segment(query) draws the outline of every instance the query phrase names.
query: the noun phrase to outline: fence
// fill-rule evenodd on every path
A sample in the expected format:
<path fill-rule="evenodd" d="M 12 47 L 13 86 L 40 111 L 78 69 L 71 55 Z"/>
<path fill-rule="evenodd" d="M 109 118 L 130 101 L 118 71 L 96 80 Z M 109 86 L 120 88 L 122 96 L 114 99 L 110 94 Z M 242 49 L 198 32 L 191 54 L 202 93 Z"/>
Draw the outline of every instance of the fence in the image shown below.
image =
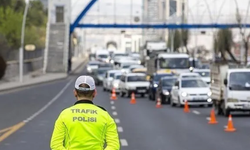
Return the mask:
<path fill-rule="evenodd" d="M 42 69 L 43 67 L 44 49 L 38 49 L 34 51 L 24 51 L 24 74 L 28 74 L 28 73 L 36 71 Z M 7 80 L 11 78 L 16 77 L 19 75 L 19 60 L 18 62 L 19 55 L 19 51 L 12 51 L 7 54 L 9 55 L 5 55 L 5 60 L 7 60 L 7 69 L 5 73 L 4 79 Z"/>

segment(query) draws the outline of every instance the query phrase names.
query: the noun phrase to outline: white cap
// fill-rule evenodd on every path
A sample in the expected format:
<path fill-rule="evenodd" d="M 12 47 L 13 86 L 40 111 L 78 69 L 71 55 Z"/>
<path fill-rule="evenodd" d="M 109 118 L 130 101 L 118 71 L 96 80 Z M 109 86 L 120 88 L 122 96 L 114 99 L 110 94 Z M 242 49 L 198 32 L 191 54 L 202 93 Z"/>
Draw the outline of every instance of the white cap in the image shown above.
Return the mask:
<path fill-rule="evenodd" d="M 96 86 L 95 88 L 95 83 L 94 79 L 90 76 L 81 76 L 79 77 L 78 77 L 75 83 L 75 87 L 77 90 L 84 91 L 90 91 L 95 90 Z M 89 86 L 91 88 L 88 88 L 78 87 L 82 84 L 85 84 Z"/>

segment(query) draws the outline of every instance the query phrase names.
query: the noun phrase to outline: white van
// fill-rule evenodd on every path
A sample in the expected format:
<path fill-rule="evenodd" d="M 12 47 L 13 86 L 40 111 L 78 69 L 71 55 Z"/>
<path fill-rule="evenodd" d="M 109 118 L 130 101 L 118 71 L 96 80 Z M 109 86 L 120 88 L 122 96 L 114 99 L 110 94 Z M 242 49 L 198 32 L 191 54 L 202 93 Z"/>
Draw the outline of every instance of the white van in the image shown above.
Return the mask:
<path fill-rule="evenodd" d="M 108 63 L 110 59 L 110 55 L 108 50 L 97 50 L 96 53 L 96 60 L 103 62 L 104 62 Z"/>

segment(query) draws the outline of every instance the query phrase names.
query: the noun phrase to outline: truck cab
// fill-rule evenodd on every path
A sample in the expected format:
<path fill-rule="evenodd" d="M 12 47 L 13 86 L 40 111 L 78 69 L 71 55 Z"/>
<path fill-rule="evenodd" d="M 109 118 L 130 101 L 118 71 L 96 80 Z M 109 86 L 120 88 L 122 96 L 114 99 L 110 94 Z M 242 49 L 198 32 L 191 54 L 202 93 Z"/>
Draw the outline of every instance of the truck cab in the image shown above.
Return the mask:
<path fill-rule="evenodd" d="M 149 75 L 153 75 L 153 73 L 158 71 L 161 70 L 169 70 L 176 73 L 177 74 L 185 72 L 190 72 L 189 55 L 185 54 L 175 53 L 155 53 L 155 55 L 151 55 L 150 60 L 148 60 L 147 65 L 147 74 Z"/>
<path fill-rule="evenodd" d="M 250 112 L 250 69 L 246 68 L 229 68 L 229 65 L 225 64 L 220 64 L 216 63 L 218 64 L 213 64 L 211 67 L 211 90 L 212 94 L 211 98 L 213 99 L 214 105 L 218 115 L 223 115 L 227 116 L 231 114 L 230 113 L 234 111 L 238 111 L 242 112 L 246 111 Z"/>

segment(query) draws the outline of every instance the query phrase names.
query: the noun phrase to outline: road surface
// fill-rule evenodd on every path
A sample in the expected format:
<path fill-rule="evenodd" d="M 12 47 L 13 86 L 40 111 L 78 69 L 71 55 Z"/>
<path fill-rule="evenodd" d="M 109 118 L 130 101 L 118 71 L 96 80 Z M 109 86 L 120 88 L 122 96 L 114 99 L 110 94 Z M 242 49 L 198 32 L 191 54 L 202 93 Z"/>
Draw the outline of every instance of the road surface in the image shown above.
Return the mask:
<path fill-rule="evenodd" d="M 227 118 L 223 117 L 216 117 L 219 123 L 215 125 L 208 125 L 208 119 L 211 108 L 190 108 L 191 112 L 187 114 L 183 112 L 183 108 L 173 108 L 165 104 L 162 108 L 156 109 L 154 101 L 149 101 L 147 97 L 144 98 L 136 97 L 137 103 L 131 106 L 129 98 L 122 98 L 118 96 L 118 101 L 110 101 L 110 94 L 102 91 L 102 87 L 97 87 L 98 94 L 94 101 L 95 103 L 104 107 L 114 118 L 117 123 L 121 144 L 121 150 L 237 150 L 245 150 L 250 148 L 250 122 L 249 115 L 233 116 L 234 125 L 237 131 L 232 133 L 225 132 L 223 127 L 227 125 Z M 74 104 L 75 100 L 73 94 L 74 81 L 77 76 L 72 76 L 62 81 L 58 81 L 47 84 L 39 85 L 7 93 L 0 93 L 0 150 L 49 150 L 50 138 L 56 118 L 63 109 Z"/>

